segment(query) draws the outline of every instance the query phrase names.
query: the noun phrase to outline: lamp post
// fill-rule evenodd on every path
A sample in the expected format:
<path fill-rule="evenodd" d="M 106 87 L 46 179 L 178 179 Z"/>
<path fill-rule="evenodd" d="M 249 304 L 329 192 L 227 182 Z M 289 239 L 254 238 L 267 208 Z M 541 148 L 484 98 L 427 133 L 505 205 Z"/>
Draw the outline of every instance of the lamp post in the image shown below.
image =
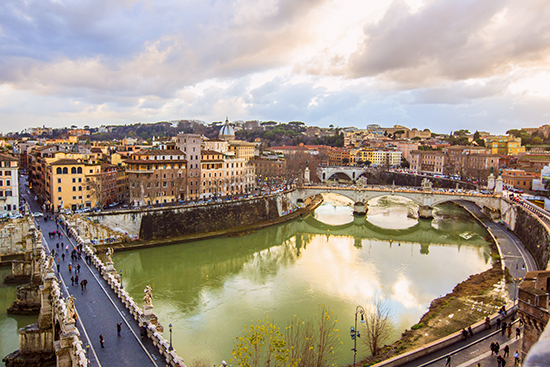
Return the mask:
<path fill-rule="evenodd" d="M 121 286 L 123 286 L 122 279 L 123 270 L 120 270 L 120 282 Z"/>
<path fill-rule="evenodd" d="M 366 313 L 364 308 L 362 306 L 358 306 L 356 307 L 355 316 L 355 325 L 354 327 L 350 327 L 350 335 L 352 339 L 354 342 L 354 348 L 350 349 L 354 352 L 354 360 L 353 365 L 354 367 L 356 363 L 357 343 L 357 338 L 361 337 L 360 336 L 360 334 L 357 328 L 357 317 L 359 313 L 361 316 L 360 322 L 365 324 L 365 322 L 364 318 Z"/>
<path fill-rule="evenodd" d="M 172 327 L 173 327 L 171 323 L 169 324 L 170 338 L 170 343 L 169 350 L 171 351 L 173 350 L 172 343 Z"/>
<path fill-rule="evenodd" d="M 90 346 L 89 343 L 86 343 L 86 356 L 88 364 L 88 365 L 90 364 L 89 351 Z"/>

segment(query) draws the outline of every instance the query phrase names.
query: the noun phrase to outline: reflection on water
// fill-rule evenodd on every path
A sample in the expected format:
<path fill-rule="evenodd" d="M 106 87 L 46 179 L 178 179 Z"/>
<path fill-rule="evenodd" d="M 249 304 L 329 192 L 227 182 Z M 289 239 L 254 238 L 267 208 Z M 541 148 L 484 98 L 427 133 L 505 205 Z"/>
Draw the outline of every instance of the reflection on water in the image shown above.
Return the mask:
<path fill-rule="evenodd" d="M 5 365 L 1 360 L 8 354 L 18 349 L 19 349 L 19 338 L 17 330 L 29 324 L 37 322 L 37 316 L 15 316 L 7 315 L 6 310 L 16 299 L 16 286 L 7 286 L 3 283 L 3 279 L 8 275 L 11 274 L 11 267 L 2 267 L 0 270 L 0 367 Z"/>
<path fill-rule="evenodd" d="M 470 219 L 465 212 L 451 205 L 439 206 L 434 221 L 411 219 L 409 204 L 380 198 L 369 211 L 368 217 L 353 217 L 350 205 L 336 206 L 329 202 L 322 205 L 314 215 L 260 231 L 244 237 L 216 239 L 163 247 L 116 253 L 114 258 L 117 270 L 123 270 L 125 287 L 136 300 L 141 300 L 144 287 L 151 284 L 154 292 L 154 310 L 163 325 L 173 324 L 174 347 L 189 365 L 197 357 L 215 364 L 230 359 L 234 336 L 242 335 L 244 326 L 268 315 L 278 326 L 285 327 L 294 315 L 305 319 L 316 313 L 320 304 L 324 304 L 337 314 L 343 347 L 338 362 L 341 366 L 352 361 L 352 343 L 347 331 L 354 321 L 356 305 L 366 306 L 374 297 L 382 297 L 390 302 L 395 330 L 394 339 L 398 338 L 402 331 L 416 323 L 434 298 L 450 292 L 457 283 L 490 267 L 483 229 Z M 461 239 L 459 235 L 466 231 L 477 234 L 468 241 Z M 366 348 L 361 344 L 358 357 L 366 355 Z"/>

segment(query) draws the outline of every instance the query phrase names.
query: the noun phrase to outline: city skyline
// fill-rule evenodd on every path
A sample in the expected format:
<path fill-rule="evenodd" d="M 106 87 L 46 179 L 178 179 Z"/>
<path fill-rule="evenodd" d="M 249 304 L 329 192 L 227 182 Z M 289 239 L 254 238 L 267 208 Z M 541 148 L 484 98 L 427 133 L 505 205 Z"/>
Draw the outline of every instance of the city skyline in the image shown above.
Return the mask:
<path fill-rule="evenodd" d="M 188 119 L 219 121 L 228 116 L 236 120 L 302 121 L 309 125 L 365 128 L 369 124 L 392 126 L 396 124 L 444 133 L 460 129 L 478 130 L 501 134 L 512 128 L 534 127 L 546 124 L 550 115 L 550 36 L 550 3 L 542 0 L 474 1 L 439 0 L 349 1 L 312 0 L 308 1 L 275 0 L 223 2 L 177 1 L 146 2 L 129 0 L 109 1 L 8 1 L 0 3 L 0 131 L 5 133 L 43 125 L 53 127 L 114 125 Z"/>

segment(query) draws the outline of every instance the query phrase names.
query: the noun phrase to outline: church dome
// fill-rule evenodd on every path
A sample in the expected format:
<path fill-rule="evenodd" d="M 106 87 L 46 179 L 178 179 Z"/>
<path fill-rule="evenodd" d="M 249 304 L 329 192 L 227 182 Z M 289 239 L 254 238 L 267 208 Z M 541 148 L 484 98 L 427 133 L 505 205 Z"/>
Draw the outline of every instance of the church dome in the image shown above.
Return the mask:
<path fill-rule="evenodd" d="M 221 128 L 219 133 L 219 137 L 220 139 L 229 140 L 233 140 L 235 137 L 235 133 L 234 129 L 229 123 L 228 119 L 227 117 L 224 124 Z"/>

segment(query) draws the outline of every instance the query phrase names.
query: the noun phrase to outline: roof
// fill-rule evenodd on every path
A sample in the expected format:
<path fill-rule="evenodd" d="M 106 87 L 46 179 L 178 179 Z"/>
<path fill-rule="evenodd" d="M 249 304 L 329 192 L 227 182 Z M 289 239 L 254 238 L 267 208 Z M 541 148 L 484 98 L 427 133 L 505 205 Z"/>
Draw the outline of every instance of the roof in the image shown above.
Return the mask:
<path fill-rule="evenodd" d="M 186 154 L 179 149 L 169 149 L 165 150 L 159 149 L 144 149 L 146 150 L 141 150 L 132 154 L 137 155 L 142 155 L 140 156 L 147 155 L 184 155 Z"/>
<path fill-rule="evenodd" d="M 0 161 L 18 161 L 18 159 L 12 156 L 4 154 L 0 154 Z"/>
<path fill-rule="evenodd" d="M 223 153 L 217 151 L 211 150 L 201 150 L 201 154 L 219 155 L 223 155 Z"/>
<path fill-rule="evenodd" d="M 58 160 L 57 160 L 50 163 L 52 165 L 71 165 L 80 164 L 84 164 L 84 162 L 73 159 L 63 158 Z"/>

